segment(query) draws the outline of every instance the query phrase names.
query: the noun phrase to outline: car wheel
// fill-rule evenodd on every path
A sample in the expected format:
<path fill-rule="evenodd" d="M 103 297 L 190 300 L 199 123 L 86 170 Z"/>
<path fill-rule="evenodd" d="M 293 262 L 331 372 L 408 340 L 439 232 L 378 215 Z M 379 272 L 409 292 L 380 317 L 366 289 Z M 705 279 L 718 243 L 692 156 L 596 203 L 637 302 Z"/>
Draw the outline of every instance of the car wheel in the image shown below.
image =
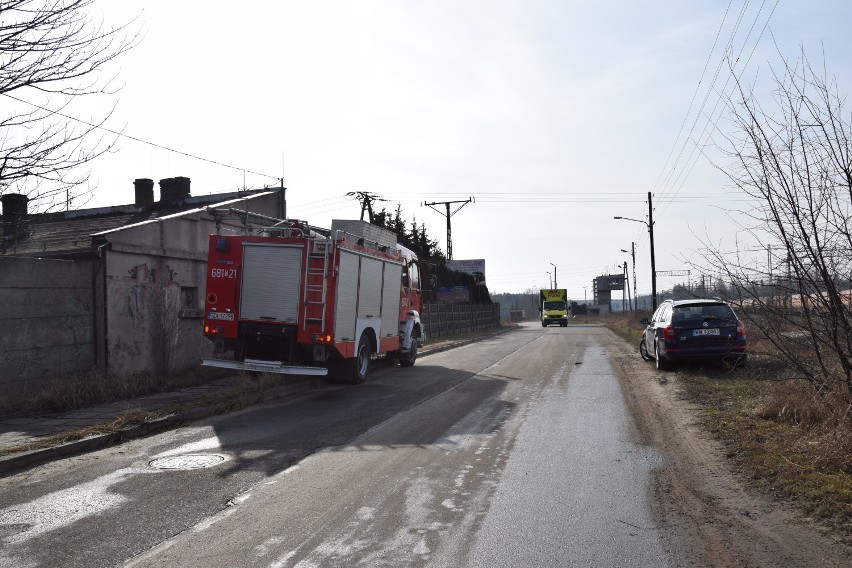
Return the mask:
<path fill-rule="evenodd" d="M 667 360 L 660 354 L 659 349 L 659 345 L 655 342 L 655 356 L 656 366 L 657 370 L 661 371 L 665 371 L 669 370 L 670 366 Z"/>
<path fill-rule="evenodd" d="M 351 384 L 359 384 L 365 382 L 369 370 L 369 366 L 372 353 L 371 346 L 369 339 L 366 335 L 362 335 L 353 362 L 353 371 L 350 380 Z"/>
<path fill-rule="evenodd" d="M 400 366 L 405 367 L 412 367 L 416 360 L 418 352 L 418 343 L 416 339 L 412 338 L 411 341 L 411 346 L 409 351 L 403 353 L 400 350 L 399 359 Z"/>
<path fill-rule="evenodd" d="M 371 345 L 369 339 L 366 335 L 362 335 L 357 348 L 354 358 L 337 360 L 329 364 L 329 374 L 332 380 L 352 384 L 359 384 L 365 382 L 369 369 L 369 365 L 372 352 Z"/>
<path fill-rule="evenodd" d="M 643 338 L 639 344 L 639 349 L 640 355 L 644 361 L 650 361 L 655 358 L 649 353 L 645 339 Z"/>

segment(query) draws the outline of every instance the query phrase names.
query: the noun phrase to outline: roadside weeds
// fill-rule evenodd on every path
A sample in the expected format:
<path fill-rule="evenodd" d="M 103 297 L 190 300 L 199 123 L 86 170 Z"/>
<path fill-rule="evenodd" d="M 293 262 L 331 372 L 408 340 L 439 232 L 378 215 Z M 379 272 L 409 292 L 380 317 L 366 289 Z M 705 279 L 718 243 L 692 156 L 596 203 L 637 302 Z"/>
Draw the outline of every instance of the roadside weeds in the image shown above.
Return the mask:
<path fill-rule="evenodd" d="M 821 396 L 806 382 L 799 380 L 767 341 L 750 336 L 750 358 L 747 366 L 734 368 L 724 364 L 680 365 L 675 372 L 680 396 L 700 407 L 699 424 L 724 445 L 726 455 L 734 470 L 752 484 L 777 500 L 791 503 L 805 514 L 821 521 L 846 542 L 852 542 L 852 419 L 842 401 Z M 638 321 L 642 313 L 604 316 L 600 322 L 637 348 L 637 364 L 642 364 L 638 354 L 638 345 L 643 327 Z"/>

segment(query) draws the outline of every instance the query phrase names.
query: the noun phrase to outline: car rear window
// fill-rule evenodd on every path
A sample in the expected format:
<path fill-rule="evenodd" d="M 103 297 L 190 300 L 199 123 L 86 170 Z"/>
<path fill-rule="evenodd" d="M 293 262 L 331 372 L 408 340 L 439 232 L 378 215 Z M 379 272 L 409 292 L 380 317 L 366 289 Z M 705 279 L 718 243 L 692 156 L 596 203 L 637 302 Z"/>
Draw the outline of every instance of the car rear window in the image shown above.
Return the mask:
<path fill-rule="evenodd" d="M 674 311 L 673 322 L 678 323 L 686 323 L 690 321 L 700 322 L 707 318 L 712 319 L 718 319 L 731 320 L 735 319 L 735 315 L 730 307 L 724 304 L 703 304 L 701 305 L 691 305 L 675 306 Z"/>

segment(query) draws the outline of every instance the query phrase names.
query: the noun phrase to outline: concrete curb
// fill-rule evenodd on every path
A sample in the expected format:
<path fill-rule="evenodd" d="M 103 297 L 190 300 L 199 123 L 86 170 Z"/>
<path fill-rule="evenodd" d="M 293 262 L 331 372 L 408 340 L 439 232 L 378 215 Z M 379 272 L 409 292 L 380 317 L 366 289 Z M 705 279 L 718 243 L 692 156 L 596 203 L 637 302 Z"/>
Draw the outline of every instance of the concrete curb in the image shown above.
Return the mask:
<path fill-rule="evenodd" d="M 242 407 L 252 406 L 316 389 L 315 377 L 306 377 L 305 380 L 247 395 L 238 400 L 190 409 L 115 432 L 92 436 L 87 438 L 36 450 L 0 456 L 0 478 L 16 472 L 62 458 L 75 456 L 94 451 L 129 440 L 143 437 L 165 431 L 180 425 L 222 414 L 233 408 L 237 402 Z M 505 328 L 485 335 L 424 349 L 419 356 L 425 356 L 446 351 L 498 335 L 511 328 Z"/>
<path fill-rule="evenodd" d="M 91 452 L 129 440 L 143 437 L 165 431 L 177 426 L 224 413 L 233 408 L 237 402 L 242 407 L 250 406 L 305 392 L 314 388 L 314 381 L 308 378 L 304 381 L 278 387 L 245 396 L 238 400 L 191 409 L 150 421 L 114 432 L 94 436 L 28 452 L 15 453 L 0 457 L 0 478 L 5 477 L 9 474 L 55 460 Z"/>

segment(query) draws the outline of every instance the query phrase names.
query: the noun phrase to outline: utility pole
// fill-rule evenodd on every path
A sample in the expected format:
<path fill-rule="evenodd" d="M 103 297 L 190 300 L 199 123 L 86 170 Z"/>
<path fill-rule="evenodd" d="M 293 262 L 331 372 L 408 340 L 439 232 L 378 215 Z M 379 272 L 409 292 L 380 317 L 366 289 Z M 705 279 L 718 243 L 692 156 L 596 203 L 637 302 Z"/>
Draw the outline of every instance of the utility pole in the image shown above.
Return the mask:
<path fill-rule="evenodd" d="M 654 311 L 656 311 L 657 305 L 657 287 L 655 261 L 654 235 L 653 230 L 654 223 L 653 218 L 652 195 L 650 191 L 646 194 L 648 195 L 649 219 L 648 224 L 650 243 L 650 247 L 652 287 L 652 306 Z"/>
<path fill-rule="evenodd" d="M 444 205 L 446 209 L 445 215 L 447 220 L 447 259 L 451 261 L 453 257 L 452 254 L 451 219 L 452 216 L 468 203 L 476 202 L 472 197 L 465 201 L 453 201 L 428 203 L 424 202 L 422 205 L 432 208 L 440 213 L 444 214 L 444 213 L 432 206 L 439 205 Z M 451 212 L 450 207 L 451 204 L 460 204 L 456 209 Z"/>
<path fill-rule="evenodd" d="M 635 247 L 635 242 L 631 242 L 631 251 L 630 251 L 632 259 L 633 279 L 633 294 L 634 302 L 636 310 L 640 309 L 639 308 L 638 303 L 638 296 L 636 282 L 636 270 Z M 629 276 L 625 270 L 625 278 L 627 279 L 628 287 L 628 298 L 630 297 L 629 290 L 630 284 L 629 280 Z M 622 248 L 621 251 L 627 253 L 628 251 Z M 631 312 L 633 309 L 631 306 Z"/>
<path fill-rule="evenodd" d="M 652 195 L 650 191 L 648 193 L 648 222 L 621 216 L 614 216 L 613 219 L 622 219 L 645 224 L 649 232 L 651 262 L 652 298 L 653 310 L 655 311 L 657 307 L 657 289 L 654 240 L 653 229 L 654 224 L 653 217 Z"/>
<path fill-rule="evenodd" d="M 374 215 L 372 205 L 374 201 L 387 201 L 379 197 L 379 195 L 371 192 L 361 191 L 346 193 L 347 196 L 355 197 L 361 204 L 361 211 L 360 220 L 363 222 L 365 210 L 368 214 L 368 221 L 372 224 L 374 219 Z"/>
<path fill-rule="evenodd" d="M 635 242 L 631 242 L 632 267 L 633 273 L 633 291 L 634 303 L 637 311 L 639 309 L 638 302 L 638 296 L 636 278 L 636 269 L 635 246 Z"/>

